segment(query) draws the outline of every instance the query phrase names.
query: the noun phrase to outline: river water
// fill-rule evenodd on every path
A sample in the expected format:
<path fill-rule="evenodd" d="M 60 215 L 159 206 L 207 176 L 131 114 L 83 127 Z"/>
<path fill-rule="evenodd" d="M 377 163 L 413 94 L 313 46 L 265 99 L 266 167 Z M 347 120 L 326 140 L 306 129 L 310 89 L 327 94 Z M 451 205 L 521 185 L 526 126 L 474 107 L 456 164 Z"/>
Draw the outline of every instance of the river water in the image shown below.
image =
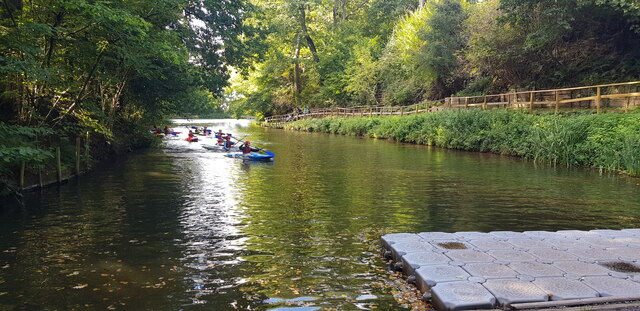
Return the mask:
<path fill-rule="evenodd" d="M 198 143 L 189 143 L 180 138 L 166 139 L 160 147 L 115 160 L 66 185 L 26 194 L 22 206 L 5 202 L 0 211 L 0 310 L 237 310 L 400 310 L 406 307 L 394 299 L 389 283 L 390 275 L 380 257 L 379 235 L 390 232 L 594 229 L 640 227 L 640 179 L 611 174 L 600 174 L 597 170 L 556 168 L 496 155 L 454 151 L 343 136 L 262 129 L 242 121 L 210 120 L 198 122 L 250 139 L 255 145 L 267 148 L 277 154 L 274 163 L 248 163 L 200 147 L 213 141 L 206 137 Z"/>

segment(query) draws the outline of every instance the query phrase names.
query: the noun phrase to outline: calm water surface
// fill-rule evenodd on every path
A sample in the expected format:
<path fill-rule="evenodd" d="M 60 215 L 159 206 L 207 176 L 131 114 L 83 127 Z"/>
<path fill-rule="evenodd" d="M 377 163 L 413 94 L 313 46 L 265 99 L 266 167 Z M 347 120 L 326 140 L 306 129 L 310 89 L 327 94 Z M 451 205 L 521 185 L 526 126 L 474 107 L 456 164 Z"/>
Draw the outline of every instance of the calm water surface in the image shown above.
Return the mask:
<path fill-rule="evenodd" d="M 90 310 L 354 310 L 365 309 L 391 310 L 404 309 L 381 284 L 390 278 L 379 256 L 378 236 L 387 232 L 592 229 L 640 227 L 640 179 L 606 174 L 591 170 L 542 167 L 517 159 L 486 154 L 467 153 L 342 136 L 269 130 L 248 126 L 243 122 L 209 120 L 210 127 L 242 135 L 277 154 L 275 163 L 246 163 L 200 147 L 212 139 L 190 144 L 179 138 L 167 139 L 161 147 L 114 161 L 69 184 L 25 195 L 24 206 L 4 203 L 0 211 L 0 310 Z"/>

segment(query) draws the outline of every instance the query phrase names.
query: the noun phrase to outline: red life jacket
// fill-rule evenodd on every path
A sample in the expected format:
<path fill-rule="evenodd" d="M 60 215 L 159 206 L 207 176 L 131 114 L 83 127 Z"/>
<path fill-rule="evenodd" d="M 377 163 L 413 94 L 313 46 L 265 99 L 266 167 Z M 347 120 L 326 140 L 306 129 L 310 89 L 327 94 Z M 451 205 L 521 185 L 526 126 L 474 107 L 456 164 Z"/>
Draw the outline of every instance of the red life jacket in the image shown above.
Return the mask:
<path fill-rule="evenodd" d="M 251 152 L 251 148 L 250 146 L 245 144 L 243 150 L 243 152 L 244 154 L 249 153 Z"/>

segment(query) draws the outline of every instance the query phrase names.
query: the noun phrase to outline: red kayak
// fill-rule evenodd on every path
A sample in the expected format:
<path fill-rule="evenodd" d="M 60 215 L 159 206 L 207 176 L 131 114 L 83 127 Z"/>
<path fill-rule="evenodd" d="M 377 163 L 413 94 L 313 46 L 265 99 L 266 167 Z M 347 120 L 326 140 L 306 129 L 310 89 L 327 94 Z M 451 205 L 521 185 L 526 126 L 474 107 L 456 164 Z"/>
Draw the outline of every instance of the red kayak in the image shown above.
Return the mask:
<path fill-rule="evenodd" d="M 185 139 L 186 141 L 191 142 L 197 142 L 198 140 L 198 138 L 196 137 L 189 137 Z"/>

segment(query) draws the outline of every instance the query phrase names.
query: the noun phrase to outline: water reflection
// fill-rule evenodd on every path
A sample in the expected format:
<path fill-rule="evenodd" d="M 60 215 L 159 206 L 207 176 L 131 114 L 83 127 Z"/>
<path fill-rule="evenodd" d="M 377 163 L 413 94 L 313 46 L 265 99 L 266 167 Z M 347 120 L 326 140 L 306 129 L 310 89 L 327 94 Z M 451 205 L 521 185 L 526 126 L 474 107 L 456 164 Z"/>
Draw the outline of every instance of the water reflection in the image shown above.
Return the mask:
<path fill-rule="evenodd" d="M 220 277 L 219 271 L 228 266 L 237 265 L 241 260 L 236 254 L 244 248 L 245 238 L 238 227 L 241 223 L 242 210 L 236 203 L 234 193 L 233 170 L 227 167 L 229 159 L 223 158 L 220 154 L 208 153 L 203 153 L 195 157 L 189 152 L 188 154 L 173 154 L 177 171 L 190 172 L 183 181 L 184 185 L 183 196 L 186 200 L 178 218 L 184 235 L 181 244 L 184 248 L 182 261 L 186 270 L 186 278 L 192 282 L 192 300 L 194 304 L 202 304 L 207 302 L 203 297 L 215 294 L 242 283 L 242 279 Z"/>

